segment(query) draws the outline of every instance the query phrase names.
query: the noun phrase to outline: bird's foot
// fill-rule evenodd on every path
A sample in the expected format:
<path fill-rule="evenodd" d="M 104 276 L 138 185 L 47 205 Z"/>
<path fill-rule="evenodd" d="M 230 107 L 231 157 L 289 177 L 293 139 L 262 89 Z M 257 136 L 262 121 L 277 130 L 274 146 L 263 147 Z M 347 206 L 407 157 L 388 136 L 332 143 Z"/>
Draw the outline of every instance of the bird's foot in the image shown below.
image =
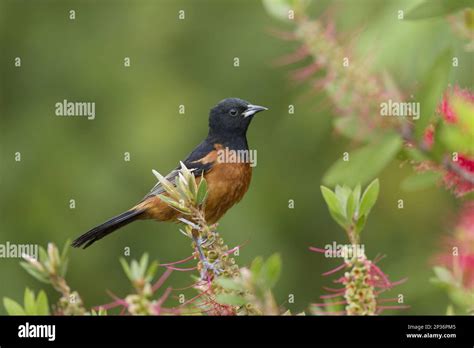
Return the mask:
<path fill-rule="evenodd" d="M 207 280 L 209 273 L 218 276 L 223 270 L 219 266 L 220 262 L 217 260 L 213 262 L 210 262 L 203 252 L 202 247 L 211 245 L 215 241 L 208 239 L 204 240 L 200 237 L 196 237 L 194 238 L 199 257 L 202 265 L 201 272 L 201 280 Z"/>
<path fill-rule="evenodd" d="M 202 264 L 201 275 L 201 280 L 207 280 L 210 273 L 212 275 L 218 276 L 223 270 L 220 266 L 220 262 L 217 260 L 213 262 L 209 262 L 206 258 L 205 260 L 201 260 Z"/>
<path fill-rule="evenodd" d="M 179 220 L 179 221 L 189 226 L 193 229 L 197 231 L 201 231 L 202 229 L 202 227 L 195 223 L 184 218 L 181 217 L 177 219 Z"/>

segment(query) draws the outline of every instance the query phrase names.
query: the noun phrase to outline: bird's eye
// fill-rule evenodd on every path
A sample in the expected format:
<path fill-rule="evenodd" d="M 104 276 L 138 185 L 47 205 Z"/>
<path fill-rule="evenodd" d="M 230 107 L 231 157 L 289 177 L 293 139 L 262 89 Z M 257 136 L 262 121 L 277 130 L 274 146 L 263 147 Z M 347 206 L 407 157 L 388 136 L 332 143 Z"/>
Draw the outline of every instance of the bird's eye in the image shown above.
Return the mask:
<path fill-rule="evenodd" d="M 236 109 L 231 109 L 229 112 L 230 115 L 232 116 L 236 116 L 238 112 Z"/>

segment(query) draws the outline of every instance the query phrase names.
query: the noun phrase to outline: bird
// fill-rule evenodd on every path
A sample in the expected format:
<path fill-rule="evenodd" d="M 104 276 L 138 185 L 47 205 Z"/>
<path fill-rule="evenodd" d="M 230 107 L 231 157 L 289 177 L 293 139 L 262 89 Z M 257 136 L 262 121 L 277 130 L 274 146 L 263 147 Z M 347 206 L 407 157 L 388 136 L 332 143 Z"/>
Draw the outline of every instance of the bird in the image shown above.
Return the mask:
<path fill-rule="evenodd" d="M 242 99 L 236 98 L 226 98 L 210 109 L 208 121 L 209 130 L 207 136 L 182 162 L 192 172 L 196 179 L 204 177 L 207 183 L 208 193 L 204 210 L 206 221 L 210 224 L 215 224 L 228 210 L 242 199 L 249 187 L 252 175 L 252 165 L 247 161 L 227 161 L 225 154 L 231 152 L 241 154 L 249 150 L 247 139 L 247 131 L 251 122 L 256 114 L 269 109 L 262 106 L 252 104 Z M 178 222 L 180 213 L 158 197 L 167 193 L 159 182 L 146 194 L 144 198 L 128 210 L 91 229 L 74 240 L 71 245 L 77 248 L 87 248 L 97 241 L 119 229 L 135 221 L 151 219 L 160 222 Z M 181 167 L 177 167 L 165 177 L 173 183 L 180 172 Z"/>

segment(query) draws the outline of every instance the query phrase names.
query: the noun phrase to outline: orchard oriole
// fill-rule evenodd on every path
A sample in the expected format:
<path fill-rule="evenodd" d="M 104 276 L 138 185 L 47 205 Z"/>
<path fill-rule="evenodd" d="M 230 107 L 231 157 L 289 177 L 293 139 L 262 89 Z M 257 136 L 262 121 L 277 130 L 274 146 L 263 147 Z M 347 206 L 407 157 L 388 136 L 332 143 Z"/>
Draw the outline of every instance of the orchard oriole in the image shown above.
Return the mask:
<path fill-rule="evenodd" d="M 197 180 L 203 175 L 207 182 L 208 188 L 208 194 L 205 207 L 205 214 L 207 222 L 211 224 L 215 223 L 225 214 L 228 209 L 241 200 L 248 189 L 251 180 L 252 170 L 250 163 L 241 161 L 227 162 L 219 160 L 227 156 L 220 156 L 222 151 L 249 151 L 246 136 L 247 130 L 255 114 L 268 109 L 264 107 L 253 105 L 246 101 L 236 98 L 226 98 L 209 111 L 209 131 L 207 136 L 188 156 L 183 162 L 186 167 L 191 170 Z M 130 209 L 93 228 L 73 241 L 72 246 L 85 248 L 120 228 L 136 220 L 143 219 L 153 219 L 159 221 L 176 221 L 180 213 L 161 200 L 158 196 L 166 192 L 158 182 L 140 202 Z M 179 172 L 179 166 L 165 177 L 173 183 Z"/>

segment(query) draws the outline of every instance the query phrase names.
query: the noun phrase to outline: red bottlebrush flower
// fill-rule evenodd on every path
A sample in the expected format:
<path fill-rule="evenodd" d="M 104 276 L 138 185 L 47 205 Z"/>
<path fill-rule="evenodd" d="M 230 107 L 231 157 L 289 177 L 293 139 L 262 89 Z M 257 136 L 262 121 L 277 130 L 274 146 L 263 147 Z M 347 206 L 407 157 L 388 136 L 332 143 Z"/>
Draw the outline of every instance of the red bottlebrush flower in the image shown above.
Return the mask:
<path fill-rule="evenodd" d="M 456 123 L 457 119 L 457 118 L 449 103 L 449 99 L 450 95 L 446 92 L 438 108 L 438 112 L 442 115 L 445 121 L 449 123 Z"/>
<path fill-rule="evenodd" d="M 474 202 L 468 202 L 462 210 L 459 216 L 459 220 L 455 228 L 453 236 L 448 239 L 445 244 L 445 248 L 447 251 L 436 256 L 435 261 L 448 269 L 453 275 L 457 282 L 463 286 L 467 290 L 474 291 Z"/>
<path fill-rule="evenodd" d="M 374 72 L 371 67 L 371 61 L 375 55 L 371 53 L 370 57 L 356 57 L 353 47 L 356 35 L 362 31 L 361 29 L 344 38 L 337 34 L 334 22 L 329 16 L 324 15 L 314 21 L 302 16 L 295 23 L 294 33 L 276 35 L 281 38 L 300 42 L 300 47 L 295 51 L 287 56 L 281 58 L 277 61 L 278 65 L 298 63 L 303 65 L 291 73 L 292 80 L 299 82 L 308 82 L 309 90 L 301 98 L 302 100 L 318 95 L 323 92 L 335 114 L 355 122 L 339 122 L 336 127 L 337 131 L 341 132 L 350 127 L 346 124 L 356 123 L 357 127 L 357 134 L 352 135 L 357 139 L 364 139 L 377 128 L 395 126 L 399 121 L 395 118 L 380 118 L 380 103 L 388 99 L 401 99 L 401 93 L 394 87 L 388 87 L 388 77 Z M 321 105 L 317 105 L 320 110 Z"/>
<path fill-rule="evenodd" d="M 474 102 L 474 94 L 468 90 L 462 89 L 456 86 L 450 90 L 446 91 L 440 104 L 438 107 L 438 113 L 443 116 L 444 120 L 449 123 L 457 123 L 457 116 L 454 111 L 451 104 L 451 98 L 453 94 L 458 97 L 460 97 L 465 100 L 470 102 Z"/>
<path fill-rule="evenodd" d="M 451 162 L 447 169 L 440 166 L 433 166 L 443 172 L 443 182 L 446 187 L 454 192 L 456 196 L 462 196 L 474 190 L 473 176 L 474 172 L 474 158 L 470 158 L 467 154 L 460 153 L 456 162 Z M 438 106 L 437 111 L 442 117 L 443 122 L 454 125 L 458 123 L 458 118 L 452 104 L 453 97 L 460 98 L 470 103 L 474 103 L 474 93 L 456 86 L 449 89 L 444 93 L 443 98 Z M 424 148 L 431 149 L 436 141 L 435 129 L 433 125 L 429 125 L 424 132 L 423 143 Z"/>
<path fill-rule="evenodd" d="M 406 278 L 396 282 L 391 282 L 388 277 L 376 264 L 382 259 L 379 257 L 372 261 L 367 259 L 364 253 L 350 258 L 344 258 L 344 263 L 333 269 L 322 274 L 326 276 L 345 270 L 344 274 L 333 282 L 344 286 L 337 289 L 324 288 L 331 293 L 319 297 L 323 299 L 341 298 L 341 301 L 324 303 L 317 303 L 312 305 L 318 312 L 322 308 L 337 305 L 345 305 L 344 311 L 334 312 L 323 312 L 320 314 L 335 315 L 376 315 L 380 314 L 385 310 L 409 308 L 408 306 L 399 304 L 397 298 L 379 298 L 380 294 L 406 281 Z M 325 254 L 325 250 L 312 247 L 309 250 Z M 394 305 L 385 305 L 384 303 L 394 302 Z"/>
<path fill-rule="evenodd" d="M 452 189 L 457 196 L 462 196 L 474 190 L 474 183 L 466 179 L 466 176 L 470 175 L 471 177 L 474 173 L 474 160 L 462 154 L 458 154 L 458 160 L 455 165 L 459 169 L 455 172 L 452 168 L 446 172 L 443 178 L 443 182 L 447 188 Z"/>
<path fill-rule="evenodd" d="M 452 190 L 456 196 L 460 197 L 474 190 L 474 184 L 467 181 L 457 173 L 449 170 L 443 175 L 443 182 L 446 187 L 447 188 Z"/>
<path fill-rule="evenodd" d="M 459 155 L 458 158 L 458 165 L 464 170 L 470 173 L 474 173 L 474 159 L 472 159 L 468 157 L 463 155 Z"/>

